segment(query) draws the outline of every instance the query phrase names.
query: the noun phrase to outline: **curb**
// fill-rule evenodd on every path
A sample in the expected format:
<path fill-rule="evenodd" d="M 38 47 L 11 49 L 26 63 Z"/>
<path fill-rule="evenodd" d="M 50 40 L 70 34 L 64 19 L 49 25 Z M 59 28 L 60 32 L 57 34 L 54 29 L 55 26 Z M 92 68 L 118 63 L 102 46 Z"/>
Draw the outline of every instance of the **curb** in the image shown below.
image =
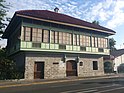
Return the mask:
<path fill-rule="evenodd" d="M 31 82 L 24 84 L 20 82 L 15 82 L 15 84 L 10 84 L 10 86 L 8 81 L 8 85 L 2 85 L 4 86 L 0 85 L 0 89 L 3 88 L 15 87 L 28 86 L 34 85 L 47 84 L 56 83 L 69 82 L 73 81 L 86 80 L 91 80 L 98 79 L 111 78 L 115 78 L 119 76 L 106 76 L 104 77 L 99 77 L 87 78 L 83 78 L 71 79 L 61 80 L 47 81 L 43 81 L 42 83 L 42 81 L 30 83 Z M 6 81 L 5 83 L 7 83 Z M 11 83 L 11 82 L 10 81 L 10 83 Z"/>

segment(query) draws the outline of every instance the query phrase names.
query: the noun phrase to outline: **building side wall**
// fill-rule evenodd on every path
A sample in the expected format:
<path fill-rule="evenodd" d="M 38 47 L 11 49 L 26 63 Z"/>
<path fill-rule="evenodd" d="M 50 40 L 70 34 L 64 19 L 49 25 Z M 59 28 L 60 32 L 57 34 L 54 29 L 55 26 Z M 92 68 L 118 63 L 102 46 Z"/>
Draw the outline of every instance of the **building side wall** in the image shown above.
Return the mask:
<path fill-rule="evenodd" d="M 94 76 L 99 76 L 104 75 L 104 69 L 103 62 L 103 58 L 102 57 L 97 59 L 93 58 L 80 58 L 80 62 L 83 62 L 83 66 L 79 66 L 80 63 L 78 63 L 79 68 L 78 66 L 79 69 L 78 72 L 78 76 L 81 77 Z M 97 61 L 98 63 L 98 70 L 93 70 L 93 61 Z"/>
<path fill-rule="evenodd" d="M 66 62 L 63 62 L 62 60 L 63 56 L 57 57 L 53 56 L 55 57 L 51 57 L 47 56 L 45 57 L 41 55 L 40 57 L 34 56 L 35 57 L 31 56 L 33 57 L 29 56 L 26 56 L 25 71 L 25 79 L 34 79 L 34 66 L 35 62 L 44 62 L 44 79 L 50 79 L 65 78 L 66 76 Z M 99 76 L 104 75 L 103 60 L 102 56 L 101 58 L 80 58 L 78 63 L 77 64 L 77 71 L 78 77 L 96 76 Z M 93 61 L 97 61 L 98 63 L 98 70 L 93 70 Z M 66 61 L 71 60 L 76 60 L 76 57 L 70 57 L 66 56 Z M 83 66 L 80 66 L 80 62 L 83 62 Z"/>
<path fill-rule="evenodd" d="M 25 68 L 25 54 L 23 53 L 19 53 L 13 56 L 10 57 L 12 58 L 15 63 L 16 61 L 17 70 L 20 74 L 21 75 L 20 78 L 24 78 Z"/>
<path fill-rule="evenodd" d="M 61 58 L 55 57 L 26 57 L 26 61 L 25 72 L 25 79 L 34 79 L 34 63 L 37 62 L 44 62 L 44 79 L 49 79 L 52 78 L 50 79 L 58 78 L 62 78 L 66 77 L 66 65 L 65 67 L 66 64 L 61 61 Z M 59 64 L 54 64 L 54 63 L 58 63 Z"/>
<path fill-rule="evenodd" d="M 117 69 L 119 65 L 124 63 L 124 54 L 122 55 L 121 55 L 115 58 L 114 61 L 114 71 L 117 71 Z"/>

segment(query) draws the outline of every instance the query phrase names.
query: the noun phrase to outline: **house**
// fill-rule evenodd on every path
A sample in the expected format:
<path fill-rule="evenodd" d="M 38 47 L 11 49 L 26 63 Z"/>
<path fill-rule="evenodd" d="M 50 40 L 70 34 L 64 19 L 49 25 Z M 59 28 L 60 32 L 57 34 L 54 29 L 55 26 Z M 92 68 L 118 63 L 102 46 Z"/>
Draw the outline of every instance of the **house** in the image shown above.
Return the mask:
<path fill-rule="evenodd" d="M 64 78 L 70 76 L 86 77 L 89 76 L 97 76 L 104 75 L 103 56 L 105 55 L 109 55 L 108 41 L 108 37 L 115 34 L 115 31 L 112 30 L 104 27 L 75 18 L 64 14 L 58 13 L 58 10 L 54 12 L 46 10 L 22 10 L 20 11 L 16 11 L 11 21 L 5 31 L 5 32 L 2 37 L 8 39 L 7 46 L 7 53 L 17 64 L 18 68 L 23 75 L 24 80 L 25 79 L 43 79 Z"/>
<path fill-rule="evenodd" d="M 112 55 L 114 56 L 114 61 L 113 59 L 114 67 L 114 71 L 118 73 L 119 73 L 123 72 L 124 74 L 124 49 L 117 49 L 119 50 L 112 51 L 111 54 Z"/>

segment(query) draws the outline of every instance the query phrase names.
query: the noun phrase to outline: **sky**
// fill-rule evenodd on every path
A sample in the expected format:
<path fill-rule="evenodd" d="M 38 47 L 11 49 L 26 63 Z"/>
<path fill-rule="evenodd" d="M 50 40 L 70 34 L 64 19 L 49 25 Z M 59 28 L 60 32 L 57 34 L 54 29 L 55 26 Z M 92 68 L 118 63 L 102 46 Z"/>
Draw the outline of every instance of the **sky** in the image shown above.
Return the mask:
<path fill-rule="evenodd" d="M 22 10 L 30 10 L 28 9 L 33 10 L 31 9 L 40 10 L 48 10 L 53 11 L 55 7 L 58 7 L 59 9 L 59 13 L 65 14 L 74 17 L 90 22 L 91 22 L 95 20 L 99 21 L 99 23 L 100 25 L 111 29 L 117 32 L 116 33 L 116 34 L 112 36 L 115 40 L 116 42 L 116 46 L 115 46 L 117 49 L 124 48 L 124 30 L 123 32 L 124 26 L 124 0 L 6 0 L 6 3 L 9 4 L 10 4 L 10 9 L 8 10 L 7 17 L 12 17 L 15 12 L 15 11 Z M 5 45 L 6 45 L 5 41 L 0 41 L 0 44 Z"/>

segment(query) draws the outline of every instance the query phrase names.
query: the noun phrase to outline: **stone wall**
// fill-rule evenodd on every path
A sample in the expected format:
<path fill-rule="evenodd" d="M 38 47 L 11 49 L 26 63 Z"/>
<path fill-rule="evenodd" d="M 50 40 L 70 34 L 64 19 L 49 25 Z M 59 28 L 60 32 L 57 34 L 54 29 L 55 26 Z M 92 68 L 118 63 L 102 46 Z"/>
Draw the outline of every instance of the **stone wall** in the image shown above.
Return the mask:
<path fill-rule="evenodd" d="M 48 79 L 61 78 L 65 78 L 66 76 L 66 69 L 65 62 L 64 64 L 61 60 L 61 58 L 57 57 L 26 57 L 26 61 L 25 72 L 25 79 L 34 79 L 34 64 L 37 60 L 38 61 L 42 62 L 40 61 L 44 62 L 44 79 Z"/>
<path fill-rule="evenodd" d="M 41 54 L 39 58 L 36 54 L 36 56 L 28 56 L 27 54 L 26 58 L 25 67 L 25 79 L 34 79 L 34 63 L 37 62 L 44 62 L 44 79 L 49 79 L 64 78 L 66 77 L 66 62 L 63 62 L 62 60 L 63 56 L 58 56 L 52 55 L 54 56 L 44 55 L 43 57 Z M 99 76 L 104 75 L 103 59 L 103 57 L 95 58 L 96 57 L 92 58 L 88 58 L 84 57 L 86 58 L 79 58 L 79 62 L 77 64 L 77 69 L 78 77 L 82 77 L 95 76 Z M 98 70 L 93 70 L 93 61 L 97 61 L 98 63 Z M 66 61 L 71 60 L 76 60 L 77 57 L 76 56 L 74 57 L 66 56 Z M 83 65 L 81 66 L 80 67 L 80 62 L 83 62 Z"/>
<path fill-rule="evenodd" d="M 93 58 L 80 58 L 78 65 L 78 76 L 81 77 L 95 76 L 99 76 L 104 75 L 104 69 L 103 62 L 103 58 L 102 57 L 100 58 L 95 58 L 97 59 Z M 93 70 L 93 61 L 97 61 L 98 63 L 98 70 Z M 83 66 L 81 66 L 79 65 L 81 61 L 82 63 L 83 61 Z"/>

